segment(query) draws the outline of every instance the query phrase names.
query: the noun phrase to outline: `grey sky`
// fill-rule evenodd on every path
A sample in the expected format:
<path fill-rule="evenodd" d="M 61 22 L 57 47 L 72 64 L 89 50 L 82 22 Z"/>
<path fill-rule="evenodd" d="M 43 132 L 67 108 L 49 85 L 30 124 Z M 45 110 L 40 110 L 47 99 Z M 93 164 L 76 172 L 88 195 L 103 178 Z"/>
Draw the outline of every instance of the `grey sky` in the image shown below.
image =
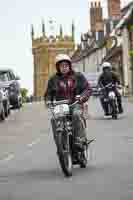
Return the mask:
<path fill-rule="evenodd" d="M 39 36 L 41 33 L 41 20 L 44 19 L 46 26 L 46 31 L 48 32 L 50 31 L 50 27 L 48 22 L 50 18 L 55 19 L 55 32 L 59 31 L 59 24 L 63 25 L 64 32 L 70 34 L 72 20 L 74 20 L 76 28 L 76 41 L 79 41 L 80 34 L 87 31 L 89 26 L 89 8 L 88 10 L 90 0 L 84 0 L 86 1 L 80 0 L 66 0 L 68 1 L 58 0 L 55 1 L 51 0 L 21 0 L 23 1 L 17 0 L 5 0 L 1 2 L 0 11 L 0 67 L 10 67 L 14 69 L 17 74 L 21 77 L 22 86 L 28 88 L 32 93 L 33 73 L 33 69 L 31 47 L 30 29 L 32 24 L 34 25 L 36 36 Z M 127 3 L 132 0 L 122 0 L 122 6 Z M 104 11 L 105 13 L 106 0 L 101 1 L 104 7 Z"/>

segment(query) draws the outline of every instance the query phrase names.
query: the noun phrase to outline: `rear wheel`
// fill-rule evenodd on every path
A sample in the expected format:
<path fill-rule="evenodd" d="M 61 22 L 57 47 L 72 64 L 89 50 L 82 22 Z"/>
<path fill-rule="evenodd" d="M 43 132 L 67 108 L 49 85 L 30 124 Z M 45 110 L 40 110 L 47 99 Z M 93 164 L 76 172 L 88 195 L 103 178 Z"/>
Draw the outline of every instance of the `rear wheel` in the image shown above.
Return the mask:
<path fill-rule="evenodd" d="M 82 168 L 86 168 L 87 166 L 89 156 L 88 153 L 88 147 L 84 147 L 86 148 L 84 150 L 81 154 L 80 167 Z"/>

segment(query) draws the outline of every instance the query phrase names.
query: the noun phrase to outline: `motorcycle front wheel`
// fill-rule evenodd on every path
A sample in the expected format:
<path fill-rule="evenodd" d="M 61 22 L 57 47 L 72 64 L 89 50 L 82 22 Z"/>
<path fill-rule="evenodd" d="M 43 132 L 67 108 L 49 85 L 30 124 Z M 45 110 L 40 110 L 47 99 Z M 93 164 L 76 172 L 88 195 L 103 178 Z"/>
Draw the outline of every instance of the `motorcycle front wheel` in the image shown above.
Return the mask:
<path fill-rule="evenodd" d="M 72 170 L 73 166 L 72 163 L 72 159 L 70 149 L 67 144 L 67 140 L 65 136 L 64 138 L 64 134 L 60 133 L 59 132 L 57 139 L 58 141 L 55 143 L 57 144 L 58 156 L 60 165 L 63 172 L 66 177 L 71 177 L 72 175 Z"/>
<path fill-rule="evenodd" d="M 116 104 L 116 102 L 114 101 L 111 102 L 112 112 L 112 119 L 115 119 L 115 121 L 118 117 L 117 109 Z"/>
<path fill-rule="evenodd" d="M 58 155 L 59 157 L 59 161 L 63 172 L 66 177 L 71 177 L 72 175 L 72 159 L 70 153 L 66 152 L 64 154 L 60 154 Z"/>

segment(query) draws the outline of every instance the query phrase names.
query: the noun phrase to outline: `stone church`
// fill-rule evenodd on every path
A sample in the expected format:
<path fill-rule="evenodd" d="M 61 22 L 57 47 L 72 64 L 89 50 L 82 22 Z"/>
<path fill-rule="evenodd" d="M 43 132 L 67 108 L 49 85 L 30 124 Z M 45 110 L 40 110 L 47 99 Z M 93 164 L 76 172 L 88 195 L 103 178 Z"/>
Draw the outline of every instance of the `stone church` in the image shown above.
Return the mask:
<path fill-rule="evenodd" d="M 31 32 L 32 42 L 32 49 L 34 70 L 34 78 L 33 76 L 34 84 L 33 82 L 34 97 L 42 97 L 44 96 L 44 92 L 46 89 L 48 79 L 55 71 L 55 56 L 59 53 L 66 53 L 71 55 L 73 52 L 75 48 L 75 44 L 74 33 L 75 32 L 74 23 L 72 23 L 71 31 L 71 35 L 63 35 L 63 31 L 62 26 L 60 26 L 59 35 L 53 36 L 54 35 L 46 36 L 45 29 L 45 25 L 43 21 L 42 23 L 42 36 L 38 38 L 35 38 L 35 35 L 33 25 L 32 26 Z"/>

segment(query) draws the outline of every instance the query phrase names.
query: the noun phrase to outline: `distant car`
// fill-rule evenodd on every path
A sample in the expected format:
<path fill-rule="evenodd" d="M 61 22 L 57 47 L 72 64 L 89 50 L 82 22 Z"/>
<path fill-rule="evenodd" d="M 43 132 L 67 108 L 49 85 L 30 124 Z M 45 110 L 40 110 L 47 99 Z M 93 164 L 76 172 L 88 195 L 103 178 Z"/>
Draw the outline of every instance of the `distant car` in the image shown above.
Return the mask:
<path fill-rule="evenodd" d="M 20 78 L 16 76 L 15 75 L 12 69 L 1 69 L 0 67 L 0 86 L 5 89 L 8 90 L 9 98 L 10 102 L 10 106 L 11 105 L 15 108 L 20 108 L 22 105 L 22 98 L 20 92 L 20 84 L 19 82 Z"/>
<path fill-rule="evenodd" d="M 101 74 L 97 72 L 95 73 L 83 73 L 83 74 L 86 78 L 90 84 L 92 91 L 92 96 L 98 96 L 99 94 L 97 86 L 98 79 L 100 75 Z"/>

